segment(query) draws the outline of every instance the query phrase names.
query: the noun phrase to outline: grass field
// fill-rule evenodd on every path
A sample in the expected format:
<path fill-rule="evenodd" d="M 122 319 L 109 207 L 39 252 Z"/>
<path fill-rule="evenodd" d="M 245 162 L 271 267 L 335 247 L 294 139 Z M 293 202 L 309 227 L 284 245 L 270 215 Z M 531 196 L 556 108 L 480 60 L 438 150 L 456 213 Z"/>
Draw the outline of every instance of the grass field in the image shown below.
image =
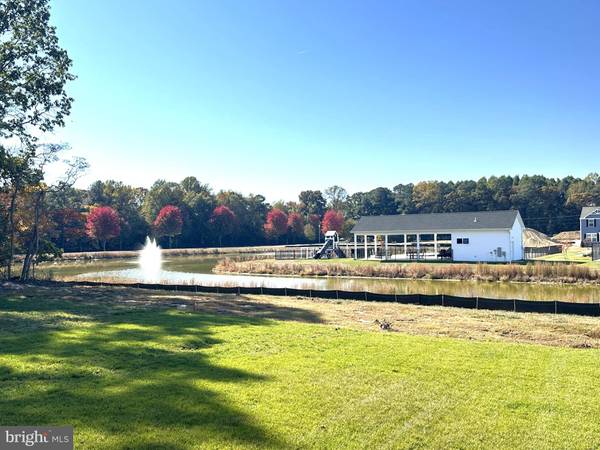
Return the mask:
<path fill-rule="evenodd" d="M 576 246 L 572 246 L 560 253 L 553 254 L 538 258 L 536 259 L 541 260 L 559 262 L 575 263 L 600 269 L 600 261 L 592 261 L 589 248 L 584 248 Z"/>
<path fill-rule="evenodd" d="M 559 333 L 562 319 L 572 321 L 574 330 L 591 339 L 600 339 L 597 319 L 520 315 L 398 305 L 372 305 L 370 310 L 360 302 L 343 303 L 298 299 L 185 296 L 131 289 L 62 289 L 35 287 L 0 291 L 0 414 L 2 425 L 74 424 L 77 448 L 154 448 L 169 449 L 246 447 L 259 448 L 592 448 L 600 447 L 600 386 L 600 350 L 507 342 L 504 330 Z M 458 325 L 464 313 L 463 330 L 486 323 L 487 333 L 466 333 L 477 340 L 433 336 Z M 397 331 L 405 325 L 407 333 L 376 331 L 372 318 L 395 315 Z M 419 312 L 430 319 L 419 329 Z M 430 317 L 442 313 L 434 328 Z"/>

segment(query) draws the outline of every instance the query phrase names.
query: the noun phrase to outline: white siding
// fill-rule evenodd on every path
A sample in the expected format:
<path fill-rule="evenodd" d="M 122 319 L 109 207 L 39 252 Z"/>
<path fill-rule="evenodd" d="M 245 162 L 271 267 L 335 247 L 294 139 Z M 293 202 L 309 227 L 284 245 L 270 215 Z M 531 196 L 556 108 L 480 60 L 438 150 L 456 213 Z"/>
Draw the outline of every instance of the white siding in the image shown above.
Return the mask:
<path fill-rule="evenodd" d="M 513 251 L 512 260 L 521 260 L 524 258 L 523 241 L 524 225 L 521 218 L 519 213 L 516 220 L 510 232 L 511 244 Z"/>
<path fill-rule="evenodd" d="M 471 230 L 467 231 L 452 231 L 452 239 L 453 259 L 456 261 L 466 261 L 475 262 L 479 261 L 486 262 L 506 262 L 510 260 L 510 234 L 508 230 L 500 230 L 496 231 L 488 230 Z M 458 238 L 469 238 L 469 244 L 457 244 Z M 497 256 L 496 251 L 500 247 L 506 256 Z"/>

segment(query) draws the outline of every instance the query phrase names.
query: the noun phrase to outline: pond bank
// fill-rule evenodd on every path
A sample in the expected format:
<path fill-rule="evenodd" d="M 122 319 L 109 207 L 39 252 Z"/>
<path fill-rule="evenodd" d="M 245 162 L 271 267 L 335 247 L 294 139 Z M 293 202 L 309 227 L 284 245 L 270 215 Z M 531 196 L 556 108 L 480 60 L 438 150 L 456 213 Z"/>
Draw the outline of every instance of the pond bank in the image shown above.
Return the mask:
<path fill-rule="evenodd" d="M 596 269 L 584 266 L 565 264 L 555 264 L 549 265 L 540 263 L 523 265 L 515 264 L 498 265 L 494 264 L 459 264 L 397 263 L 382 264 L 363 262 L 302 261 L 252 260 L 235 260 L 227 258 L 218 262 L 213 271 L 217 273 L 240 273 L 270 275 L 299 276 L 313 277 L 318 276 L 384 278 L 423 280 L 497 281 L 509 281 L 533 283 L 563 283 L 567 284 L 582 283 L 600 284 L 600 274 Z"/>
<path fill-rule="evenodd" d="M 262 254 L 268 255 L 273 253 L 277 250 L 280 250 L 286 246 L 260 246 L 238 247 L 193 248 L 162 249 L 162 255 L 166 257 L 173 256 L 205 256 L 243 254 L 251 255 Z M 126 251 L 109 251 L 87 252 L 67 252 L 62 255 L 62 260 L 68 261 L 87 260 L 136 258 L 140 255 L 138 250 L 128 250 Z"/>

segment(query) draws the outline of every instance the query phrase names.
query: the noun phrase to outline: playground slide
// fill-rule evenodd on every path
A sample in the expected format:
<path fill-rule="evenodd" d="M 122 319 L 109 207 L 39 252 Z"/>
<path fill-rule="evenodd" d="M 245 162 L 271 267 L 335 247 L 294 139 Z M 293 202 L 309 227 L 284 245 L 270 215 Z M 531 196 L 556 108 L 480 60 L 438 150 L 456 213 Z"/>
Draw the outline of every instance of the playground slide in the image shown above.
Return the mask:
<path fill-rule="evenodd" d="M 326 253 L 329 248 L 333 245 L 333 241 L 329 239 L 327 240 L 326 240 L 322 247 L 316 252 L 313 258 L 315 259 L 319 259 L 323 257 Z"/>

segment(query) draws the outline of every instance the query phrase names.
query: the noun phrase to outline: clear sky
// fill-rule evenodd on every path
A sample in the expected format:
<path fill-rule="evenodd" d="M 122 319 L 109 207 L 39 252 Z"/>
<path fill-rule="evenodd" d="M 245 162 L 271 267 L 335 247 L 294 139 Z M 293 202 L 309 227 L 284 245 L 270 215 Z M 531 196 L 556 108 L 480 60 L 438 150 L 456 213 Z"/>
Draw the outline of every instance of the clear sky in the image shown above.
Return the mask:
<path fill-rule="evenodd" d="M 461 179 L 504 174 L 585 175 L 600 168 L 600 2 L 593 0 L 402 1 L 198 0 L 52 0 L 52 22 L 57 26 L 61 45 L 69 51 L 78 79 L 68 87 L 76 102 L 66 127 L 55 138 L 71 143 L 73 153 L 87 157 L 92 167 L 80 184 L 111 178 L 146 187 L 159 177 L 177 181 L 191 174 L 215 188 L 261 193 L 269 199 L 295 199 L 300 189 L 321 189 L 337 183 L 351 192 L 429 179 Z"/>

